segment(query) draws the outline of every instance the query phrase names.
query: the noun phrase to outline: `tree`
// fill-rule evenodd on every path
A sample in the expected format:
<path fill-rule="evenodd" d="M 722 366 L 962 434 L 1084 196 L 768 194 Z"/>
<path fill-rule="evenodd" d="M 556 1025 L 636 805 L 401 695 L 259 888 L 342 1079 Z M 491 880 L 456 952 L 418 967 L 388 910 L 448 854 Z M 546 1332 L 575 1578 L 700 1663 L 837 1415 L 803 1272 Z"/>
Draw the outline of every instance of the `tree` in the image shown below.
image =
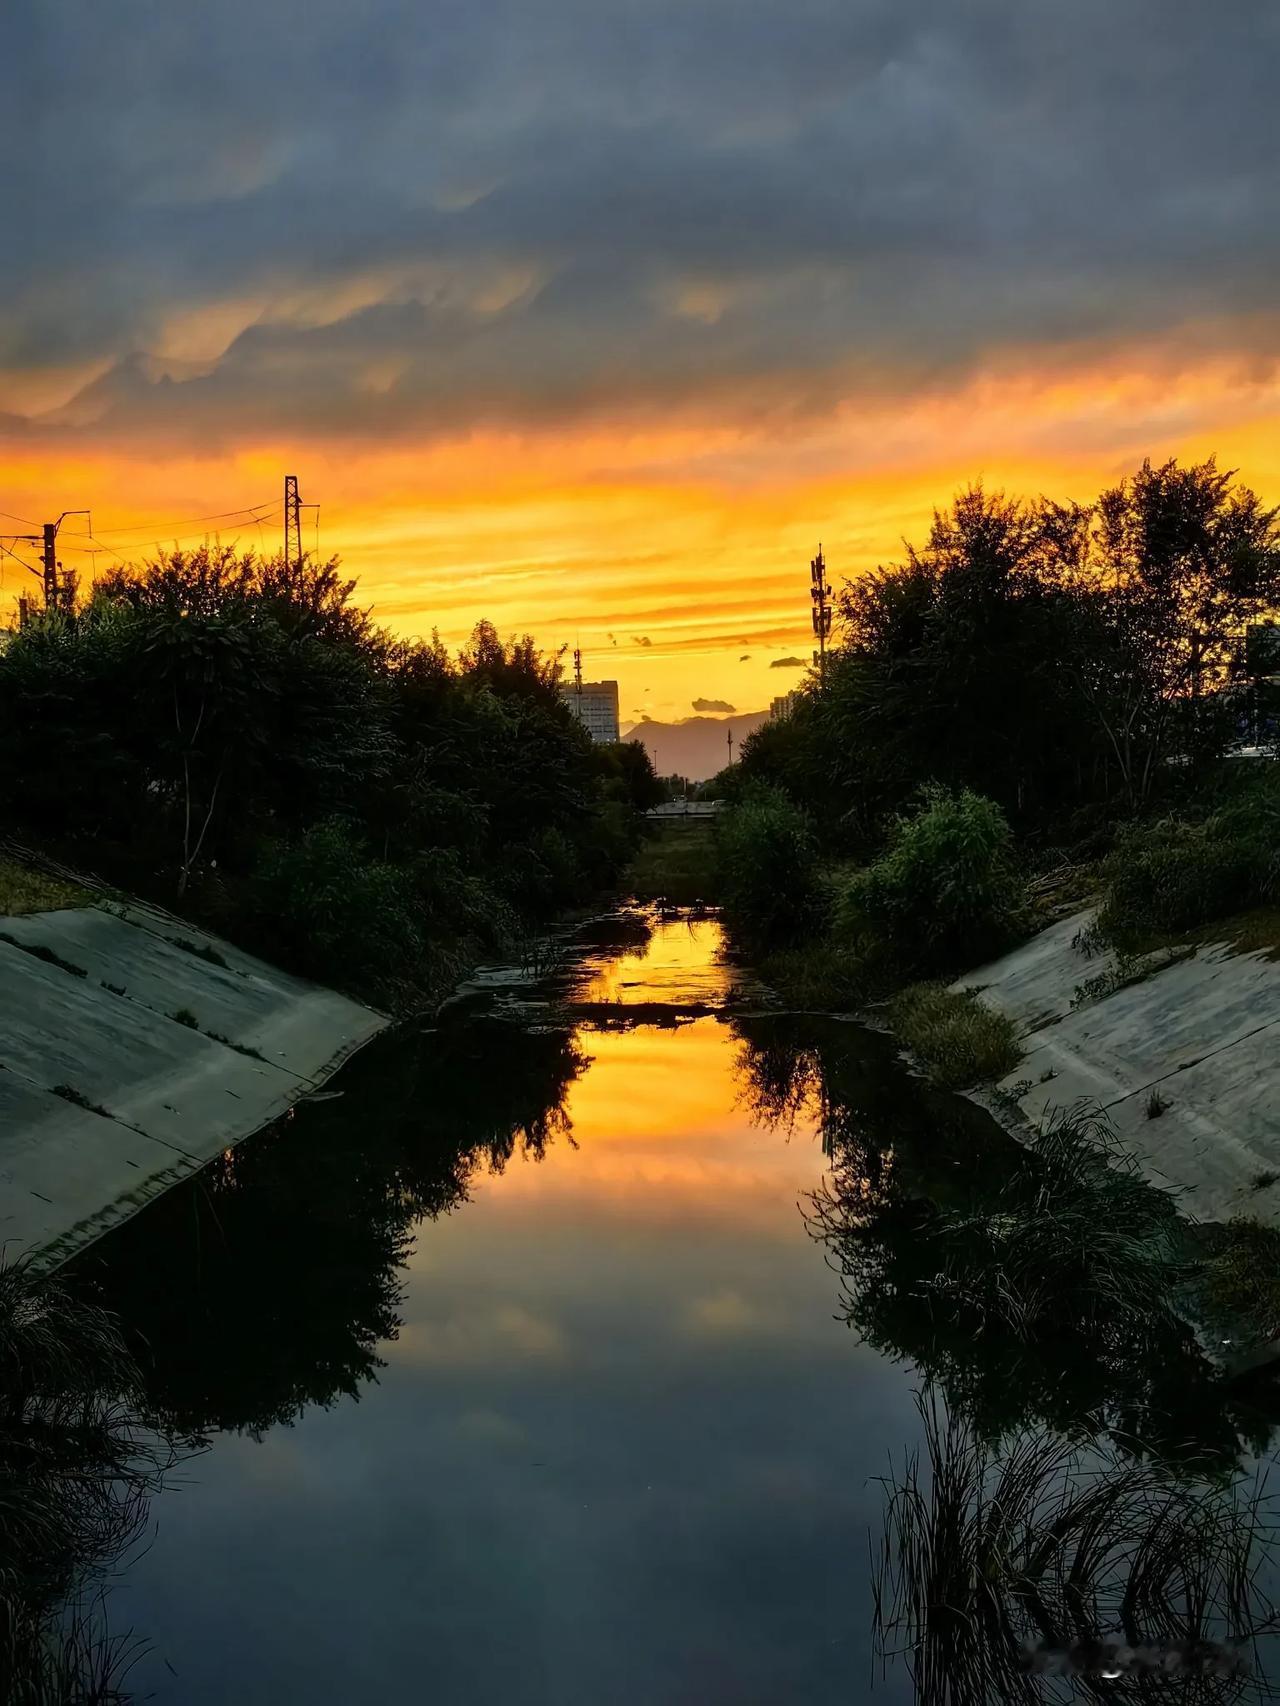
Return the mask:
<path fill-rule="evenodd" d="M 1207 731 L 1209 745 L 1221 744 L 1221 725 L 1205 695 L 1230 681 L 1248 621 L 1273 612 L 1280 594 L 1280 509 L 1266 510 L 1249 488 L 1233 485 L 1231 471 L 1219 471 L 1213 458 L 1184 469 L 1173 459 L 1155 468 L 1146 460 L 1137 474 L 1102 494 L 1097 507 L 1089 555 L 1073 582 L 1078 638 L 1072 650 L 1076 677 L 1115 758 L 1131 806 L 1147 799 L 1161 761 L 1180 732 L 1186 750 L 1194 751 Z"/>

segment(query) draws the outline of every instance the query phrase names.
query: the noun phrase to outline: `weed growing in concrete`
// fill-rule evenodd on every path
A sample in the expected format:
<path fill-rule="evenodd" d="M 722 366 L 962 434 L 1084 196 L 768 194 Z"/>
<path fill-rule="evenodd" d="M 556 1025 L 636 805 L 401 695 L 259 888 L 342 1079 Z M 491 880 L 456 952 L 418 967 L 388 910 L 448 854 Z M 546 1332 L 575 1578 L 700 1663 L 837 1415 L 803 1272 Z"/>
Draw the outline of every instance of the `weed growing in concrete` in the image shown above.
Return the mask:
<path fill-rule="evenodd" d="M 1148 1097 L 1145 1108 L 1146 1117 L 1150 1120 L 1161 1117 L 1172 1105 L 1161 1093 L 1158 1089 L 1152 1089 Z"/>
<path fill-rule="evenodd" d="M 103 989 L 110 993 L 119 997 L 125 996 L 127 992 L 126 987 L 113 984 L 105 980 L 101 980 L 100 985 Z"/>
<path fill-rule="evenodd" d="M 184 938 L 168 938 L 172 945 L 196 957 L 221 968 L 229 969 L 228 963 L 224 956 L 210 944 L 197 944 Z"/>
<path fill-rule="evenodd" d="M 254 1047 L 236 1042 L 223 1034 L 212 1032 L 204 1033 L 215 1041 L 241 1054 L 262 1061 L 266 1058 Z"/>
<path fill-rule="evenodd" d="M 1250 1187 L 1252 1191 L 1257 1192 L 1271 1187 L 1280 1180 L 1280 1172 L 1265 1170 L 1255 1175 L 1251 1181 Z"/>
<path fill-rule="evenodd" d="M 101 1105 L 94 1102 L 73 1086 L 66 1084 L 61 1084 L 53 1087 L 52 1093 L 74 1105 L 105 1118 L 114 1118 L 110 1111 Z"/>
<path fill-rule="evenodd" d="M 197 1016 L 190 1009 L 181 1008 L 168 1015 L 172 1020 L 188 1028 L 199 1029 Z"/>
<path fill-rule="evenodd" d="M 64 958 L 47 945 L 24 942 L 7 932 L 0 932 L 0 940 L 8 943 L 19 950 L 74 976 L 82 978 L 87 976 L 86 969 Z"/>

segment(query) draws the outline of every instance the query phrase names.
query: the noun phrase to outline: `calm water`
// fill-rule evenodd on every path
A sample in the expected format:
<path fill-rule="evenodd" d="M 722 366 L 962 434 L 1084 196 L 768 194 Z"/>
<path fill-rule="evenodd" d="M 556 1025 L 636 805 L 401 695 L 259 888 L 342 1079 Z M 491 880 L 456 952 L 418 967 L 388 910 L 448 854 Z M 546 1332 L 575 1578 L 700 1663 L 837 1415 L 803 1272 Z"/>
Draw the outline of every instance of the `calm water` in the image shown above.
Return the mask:
<path fill-rule="evenodd" d="M 132 1683 L 161 1702 L 365 1702 L 425 1698 L 455 1706 L 784 1702 L 865 1695 L 871 1679 L 868 1532 L 879 1528 L 884 1470 L 919 1433 L 916 1365 L 961 1384 L 1000 1423 L 1096 1406 L 1167 1419 L 1181 1449 L 1230 1459 L 1263 1425 L 1207 1395 L 1204 1363 L 1186 1342 L 1136 1349 L 1071 1336 L 1043 1360 L 942 1328 L 911 1294 L 913 1186 L 862 1282 L 859 1331 L 850 1330 L 841 1281 L 800 1210 L 831 1169 L 846 1197 L 892 1170 L 937 1201 L 964 1197 L 998 1137 L 976 1113 L 905 1078 L 880 1040 L 838 1023 L 724 1012 L 677 1022 L 648 1003 L 701 1012 L 724 994 L 716 924 L 675 921 L 579 950 L 571 1028 L 519 990 L 481 999 L 439 1029 L 371 1047 L 337 1081 L 343 1096 L 306 1106 L 100 1245 L 80 1269 L 145 1342 L 152 1404 L 169 1425 L 209 1443 L 153 1506 L 154 1539 L 113 1588 L 110 1618 L 152 1644 Z M 889 1703 L 909 1695 L 899 1675 L 876 1685 Z"/>

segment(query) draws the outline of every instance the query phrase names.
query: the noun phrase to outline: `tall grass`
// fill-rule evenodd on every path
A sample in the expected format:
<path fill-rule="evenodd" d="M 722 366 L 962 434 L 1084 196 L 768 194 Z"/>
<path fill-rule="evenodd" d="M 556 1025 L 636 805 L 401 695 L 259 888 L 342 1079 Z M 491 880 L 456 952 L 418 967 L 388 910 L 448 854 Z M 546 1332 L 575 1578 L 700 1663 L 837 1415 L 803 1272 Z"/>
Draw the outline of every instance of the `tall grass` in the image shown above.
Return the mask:
<path fill-rule="evenodd" d="M 892 1031 L 924 1067 L 929 1077 L 942 1088 L 963 1089 L 1001 1078 L 1013 1070 L 1024 1054 L 1012 1019 L 982 1003 L 975 991 L 952 992 L 942 983 L 926 983 L 909 986 L 889 1001 L 885 1012 Z"/>
<path fill-rule="evenodd" d="M 912 1452 L 889 1482 L 882 1533 L 874 1564 L 874 1633 L 880 1658 L 905 1656 L 920 1702 L 935 1706 L 1043 1700 L 1054 1680 L 1029 1674 L 1028 1655 L 1037 1648 L 1119 1647 L 1129 1673 L 1111 1684 L 1082 1676 L 1075 1681 L 1085 1698 L 1139 1699 L 1176 1687 L 1178 1700 L 1221 1701 L 1268 1696 L 1265 1679 L 1231 1656 L 1277 1622 L 1259 1579 L 1275 1547 L 1276 1532 L 1264 1491 L 1195 1485 L 1137 1458 L 1099 1457 L 1043 1433 L 1022 1433 L 997 1452 L 933 1394 L 916 1399 L 924 1426 L 926 1465 Z M 1147 1655 L 1179 1651 L 1188 1661 L 1173 1679 L 1158 1675 Z M 1196 1668 L 1208 1641 L 1227 1646 L 1226 1661 L 1217 1668 Z"/>

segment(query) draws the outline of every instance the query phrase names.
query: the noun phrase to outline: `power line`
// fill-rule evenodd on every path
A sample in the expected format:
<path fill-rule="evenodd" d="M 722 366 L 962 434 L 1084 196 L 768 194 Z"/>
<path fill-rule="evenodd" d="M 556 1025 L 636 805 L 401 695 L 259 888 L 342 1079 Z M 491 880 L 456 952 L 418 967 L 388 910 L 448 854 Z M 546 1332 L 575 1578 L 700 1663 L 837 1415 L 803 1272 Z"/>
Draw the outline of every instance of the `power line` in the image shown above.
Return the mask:
<path fill-rule="evenodd" d="M 4 516 L 8 519 L 19 521 L 24 525 L 34 527 L 40 525 L 28 519 L 16 515 L 11 512 L 7 512 L 0 510 L 0 515 Z"/>
<path fill-rule="evenodd" d="M 38 577 L 41 571 L 28 563 L 0 540 L 0 551 L 11 558 L 20 565 Z"/>
<path fill-rule="evenodd" d="M 172 521 L 153 521 L 106 529 L 107 533 L 113 537 L 128 533 L 150 532 L 167 533 L 172 527 L 187 527 L 203 522 L 245 516 L 251 521 L 256 519 L 255 511 L 270 512 L 279 506 L 279 499 L 273 499 L 239 507 L 230 511 L 192 517 L 177 518 Z M 93 534 L 76 537 L 100 537 Z"/>

